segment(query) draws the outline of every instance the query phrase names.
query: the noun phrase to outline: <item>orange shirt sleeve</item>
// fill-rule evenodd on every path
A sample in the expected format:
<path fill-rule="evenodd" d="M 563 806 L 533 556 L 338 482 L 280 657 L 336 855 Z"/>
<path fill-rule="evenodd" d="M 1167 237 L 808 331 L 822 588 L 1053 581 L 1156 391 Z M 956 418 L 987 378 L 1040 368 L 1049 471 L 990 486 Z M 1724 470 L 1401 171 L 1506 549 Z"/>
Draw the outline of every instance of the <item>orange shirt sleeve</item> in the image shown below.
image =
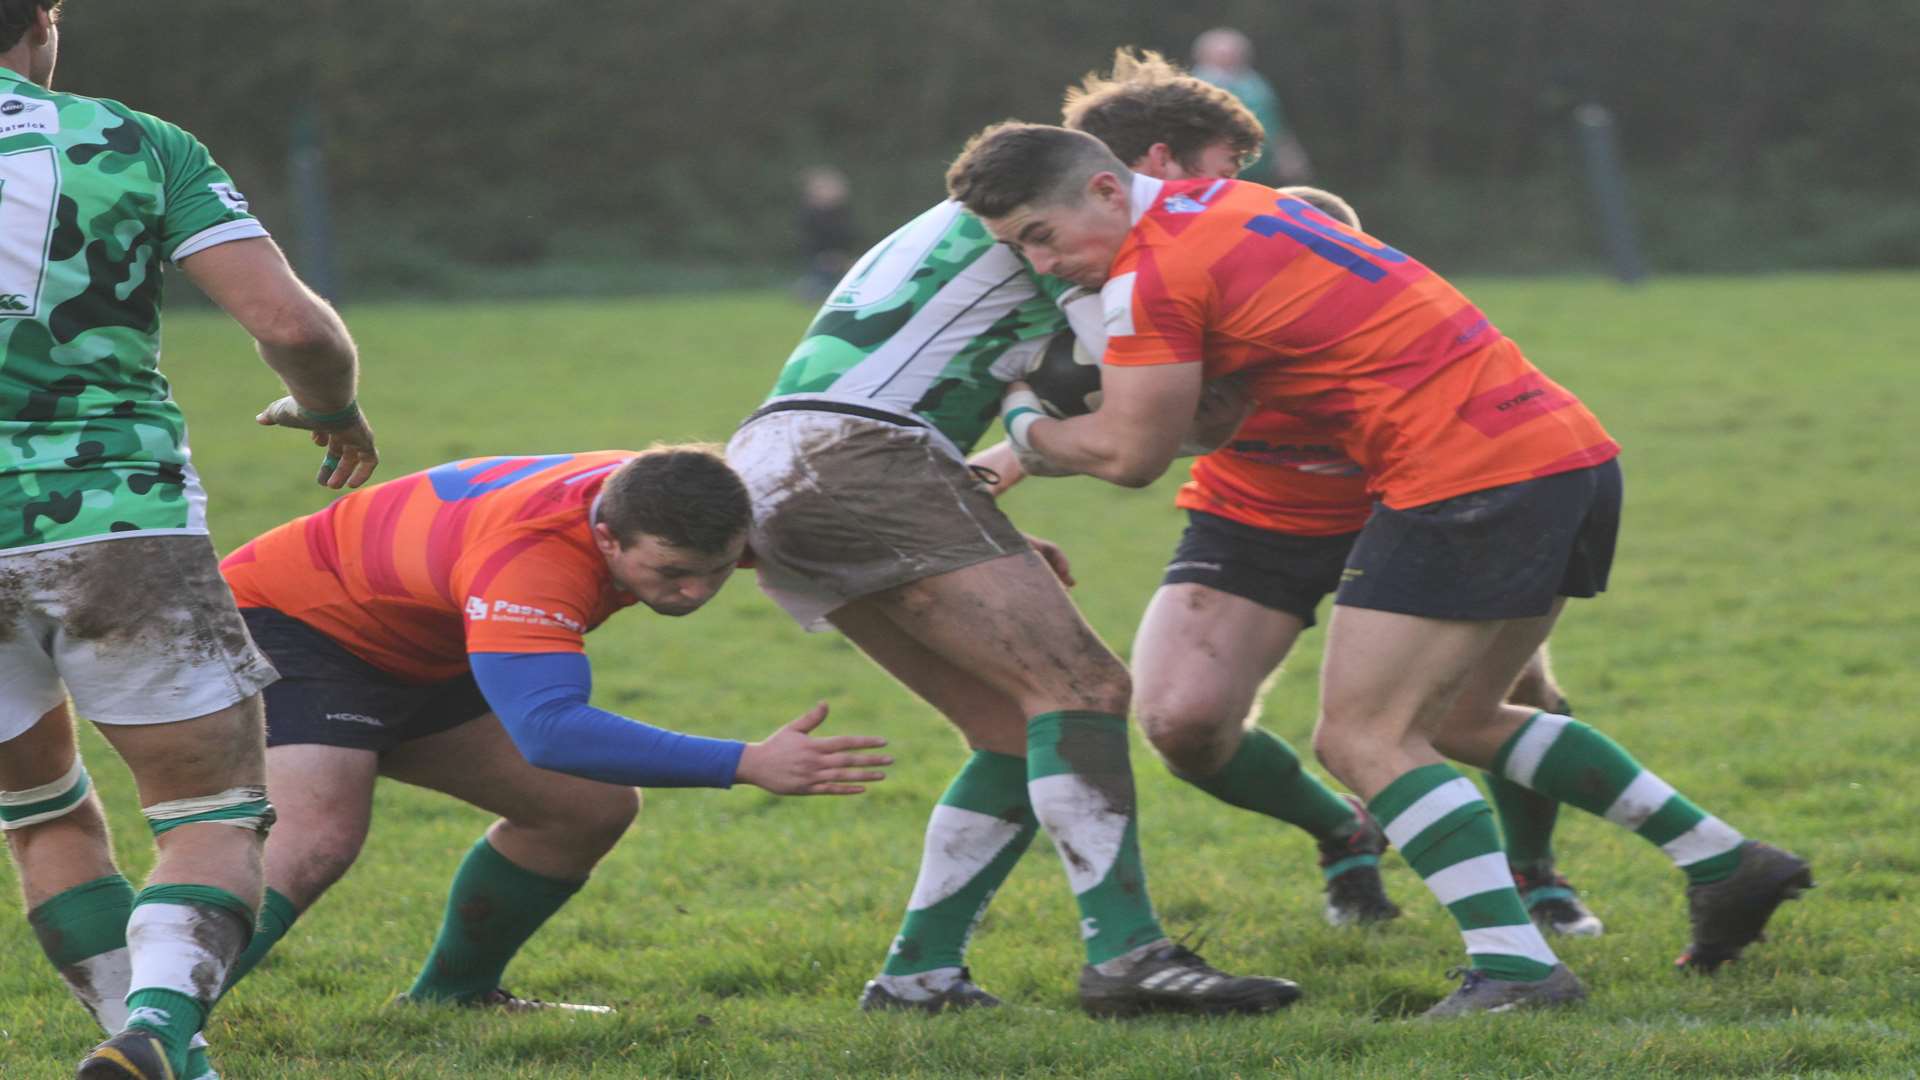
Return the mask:
<path fill-rule="evenodd" d="M 1207 275 L 1183 264 L 1173 249 L 1143 245 L 1135 242 L 1117 258 L 1111 275 L 1101 294 L 1109 338 L 1102 363 L 1120 366 L 1137 366 L 1201 362 L 1213 291 Z"/>
<path fill-rule="evenodd" d="M 584 652 L 583 638 L 604 587 L 604 567 L 594 565 L 578 547 L 555 537 L 534 534 L 507 537 L 464 555 L 454 571 L 453 584 L 462 600 L 467 652 L 535 653 Z"/>

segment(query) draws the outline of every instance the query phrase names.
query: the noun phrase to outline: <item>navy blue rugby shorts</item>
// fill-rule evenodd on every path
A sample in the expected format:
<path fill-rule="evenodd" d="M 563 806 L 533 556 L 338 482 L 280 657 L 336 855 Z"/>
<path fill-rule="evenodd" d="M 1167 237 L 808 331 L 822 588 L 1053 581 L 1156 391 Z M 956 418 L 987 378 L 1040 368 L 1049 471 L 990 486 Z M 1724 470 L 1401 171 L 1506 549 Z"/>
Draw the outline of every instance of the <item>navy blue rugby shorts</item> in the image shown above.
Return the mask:
<path fill-rule="evenodd" d="M 1606 589 L 1618 532 L 1623 493 L 1621 469 L 1615 460 L 1586 468 L 1475 492 L 1400 511 L 1378 503 L 1349 555 L 1334 603 L 1440 619 L 1495 620 L 1547 615 L 1557 597 L 1591 597 Z"/>
<path fill-rule="evenodd" d="M 282 679 L 263 690 L 268 746 L 314 744 L 382 752 L 403 742 L 442 732 L 491 712 L 470 672 L 438 683 L 409 683 L 363 660 L 320 631 L 284 613 L 270 608 L 245 608 L 240 611 L 255 642 L 282 673 Z"/>

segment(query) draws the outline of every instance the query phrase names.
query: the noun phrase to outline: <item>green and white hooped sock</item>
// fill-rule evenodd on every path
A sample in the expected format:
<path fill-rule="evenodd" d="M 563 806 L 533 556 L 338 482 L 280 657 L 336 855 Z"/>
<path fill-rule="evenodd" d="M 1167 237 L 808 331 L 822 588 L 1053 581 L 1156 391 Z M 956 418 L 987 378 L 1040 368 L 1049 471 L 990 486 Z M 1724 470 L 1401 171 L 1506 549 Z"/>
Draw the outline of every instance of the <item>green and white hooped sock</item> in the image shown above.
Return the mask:
<path fill-rule="evenodd" d="M 1135 794 L 1129 759 L 1129 734 L 1126 717 L 1102 712 L 1073 710 L 1043 713 L 1028 720 L 1028 789 L 1035 814 L 1060 854 L 1081 912 L 1082 934 L 1090 964 L 1101 964 L 1166 936 L 1151 906 L 1139 848 Z"/>
<path fill-rule="evenodd" d="M 176 1073 L 184 1073 L 192 1041 L 221 992 L 228 967 L 245 946 L 253 931 L 254 910 L 231 893 L 208 885 L 162 884 L 149 886 L 136 896 L 126 931 L 131 961 L 126 1028 L 137 1027 L 160 1036 Z"/>
<path fill-rule="evenodd" d="M 1617 743 L 1590 726 L 1569 717 L 1543 712 L 1535 714 L 1500 748 L 1490 769 L 1536 792 L 1603 817 L 1660 847 L 1696 886 L 1722 880 L 1737 867 L 1743 835 L 1688 800 L 1658 776 L 1645 769 Z"/>
<path fill-rule="evenodd" d="M 908 976 L 963 966 L 968 940 L 991 900 L 1033 840 L 1039 828 L 1028 794 L 1026 759 L 982 750 L 973 752 L 930 815 L 918 878 L 899 932 L 893 942 L 881 975 Z"/>
<path fill-rule="evenodd" d="M 1555 861 L 1551 842 L 1560 803 L 1514 782 L 1494 772 L 1482 772 L 1509 860 L 1516 872 L 1527 871 L 1536 875 L 1550 873 Z"/>
<path fill-rule="evenodd" d="M 123 875 L 113 874 L 72 887 L 44 901 L 27 913 L 29 922 L 42 949 L 73 994 L 109 1035 L 119 1032 L 126 1022 L 131 960 L 127 947 L 127 926 L 134 907 L 134 889 Z"/>
<path fill-rule="evenodd" d="M 1352 806 L 1301 766 L 1298 756 L 1281 740 L 1257 727 L 1247 730 L 1234 755 L 1218 772 L 1204 778 L 1175 774 L 1223 802 L 1297 826 L 1322 841 L 1331 840 L 1342 827 L 1351 825 L 1357 819 Z M 1356 856 L 1341 870 L 1350 869 L 1359 860 L 1378 862 L 1375 856 Z"/>
<path fill-rule="evenodd" d="M 1415 768 L 1392 781 L 1370 801 L 1369 808 L 1391 841 L 1454 918 L 1459 927 L 1474 969 L 1499 980 L 1534 981 L 1546 978 L 1559 961 L 1528 916 L 1513 885 L 1510 869 L 1488 806 L 1473 783 L 1447 764 L 1435 764 Z"/>

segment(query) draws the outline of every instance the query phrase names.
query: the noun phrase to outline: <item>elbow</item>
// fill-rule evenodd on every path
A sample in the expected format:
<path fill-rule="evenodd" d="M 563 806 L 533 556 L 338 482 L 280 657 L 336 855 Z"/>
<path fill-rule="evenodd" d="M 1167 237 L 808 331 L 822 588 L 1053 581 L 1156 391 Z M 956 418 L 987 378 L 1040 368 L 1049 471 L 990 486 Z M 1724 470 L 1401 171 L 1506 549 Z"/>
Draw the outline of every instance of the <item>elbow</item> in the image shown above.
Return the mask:
<path fill-rule="evenodd" d="M 331 309 L 316 299 L 310 303 L 286 306 L 253 330 L 253 335 L 262 346 L 303 353 L 340 353 L 348 349 L 346 333 Z"/>
<path fill-rule="evenodd" d="M 551 746 L 543 742 L 529 740 L 516 743 L 527 762 L 537 768 L 549 771 L 562 772 L 566 770 L 559 756 Z"/>
<path fill-rule="evenodd" d="M 503 717 L 503 725 L 510 740 L 525 760 L 537 768 L 553 771 L 562 771 L 557 763 L 559 757 L 554 740 L 543 738 L 539 732 L 528 730 L 525 723 L 507 723 Z"/>
<path fill-rule="evenodd" d="M 1137 489 L 1149 486 L 1161 477 L 1166 471 L 1171 459 L 1157 456 L 1147 457 L 1129 455 L 1111 462 L 1104 472 L 1103 479 L 1120 486 Z"/>

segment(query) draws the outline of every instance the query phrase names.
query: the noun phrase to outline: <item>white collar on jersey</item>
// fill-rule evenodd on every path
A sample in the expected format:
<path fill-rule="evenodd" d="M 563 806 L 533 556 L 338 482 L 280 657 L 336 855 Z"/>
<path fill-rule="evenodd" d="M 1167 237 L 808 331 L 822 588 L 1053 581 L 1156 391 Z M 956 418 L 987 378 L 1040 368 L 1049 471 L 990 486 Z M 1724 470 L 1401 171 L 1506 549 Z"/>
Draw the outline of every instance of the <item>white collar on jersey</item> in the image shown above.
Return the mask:
<path fill-rule="evenodd" d="M 1136 225 L 1155 204 L 1164 185 L 1165 181 L 1139 173 L 1133 173 L 1130 197 L 1131 223 Z"/>

